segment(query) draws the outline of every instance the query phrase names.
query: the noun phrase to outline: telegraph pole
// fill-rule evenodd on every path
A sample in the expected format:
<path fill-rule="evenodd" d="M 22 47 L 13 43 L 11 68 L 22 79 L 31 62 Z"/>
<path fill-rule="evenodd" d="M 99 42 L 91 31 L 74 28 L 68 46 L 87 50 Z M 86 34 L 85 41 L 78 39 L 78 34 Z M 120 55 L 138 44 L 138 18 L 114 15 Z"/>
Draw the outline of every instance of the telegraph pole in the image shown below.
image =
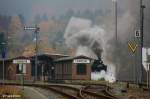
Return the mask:
<path fill-rule="evenodd" d="M 118 20 L 117 19 L 118 14 L 117 11 L 117 7 L 118 5 L 117 0 L 115 0 L 115 33 L 116 43 L 117 46 L 118 42 L 118 37 L 117 28 L 118 30 L 117 24 Z"/>
<path fill-rule="evenodd" d="M 115 32 L 114 30 L 115 34 L 115 39 L 116 47 L 117 49 L 118 43 L 118 30 L 117 32 L 118 28 L 117 26 L 118 22 L 117 17 L 118 15 L 117 10 L 118 4 L 117 0 L 112 0 L 113 2 L 114 7 L 114 11 L 115 23 L 114 21 L 115 25 L 114 24 L 115 27 L 114 28 Z M 118 75 L 119 70 L 118 65 L 116 60 L 116 78 L 118 79 L 119 76 Z M 118 52 L 118 49 L 117 50 Z M 117 59 L 117 58 L 116 57 L 116 59 Z"/>
<path fill-rule="evenodd" d="M 40 30 L 39 26 L 38 28 L 36 24 L 35 27 L 24 27 L 24 30 L 34 30 L 35 36 L 36 41 L 35 39 L 36 43 L 35 41 L 35 79 L 33 80 L 37 81 L 37 75 L 38 77 L 37 73 L 38 59 L 38 35 Z"/>
<path fill-rule="evenodd" d="M 141 40 L 141 50 L 140 48 L 141 52 L 141 69 L 140 67 L 141 71 L 140 80 L 140 85 L 142 83 L 143 79 L 143 70 L 142 57 L 143 55 L 142 50 L 144 43 L 143 44 L 144 40 L 144 32 L 143 34 L 144 30 L 144 11 L 145 5 L 143 5 L 143 0 L 140 0 L 140 28 L 141 38 L 140 42 Z"/>

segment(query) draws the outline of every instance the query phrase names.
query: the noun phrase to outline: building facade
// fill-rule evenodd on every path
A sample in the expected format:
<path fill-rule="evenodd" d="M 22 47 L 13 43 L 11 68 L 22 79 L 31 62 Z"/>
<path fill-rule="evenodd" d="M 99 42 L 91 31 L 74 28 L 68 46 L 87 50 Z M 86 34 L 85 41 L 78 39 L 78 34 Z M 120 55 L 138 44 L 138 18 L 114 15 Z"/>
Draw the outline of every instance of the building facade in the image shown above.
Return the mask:
<path fill-rule="evenodd" d="M 90 80 L 91 78 L 91 66 L 93 62 L 94 61 L 90 58 L 85 56 L 79 56 L 75 57 L 70 57 L 62 58 L 55 60 L 55 79 L 60 80 L 67 80 L 65 79 L 70 80 Z"/>
<path fill-rule="evenodd" d="M 70 57 L 66 55 L 54 54 L 40 54 L 42 55 L 38 55 L 37 75 L 37 80 L 41 81 L 56 80 L 90 80 L 91 78 L 91 66 L 93 62 L 93 61 L 91 58 L 84 56 Z M 19 56 L 21 57 L 18 57 L 10 59 L 6 59 L 5 62 L 5 79 L 8 80 L 18 80 L 22 79 L 22 75 L 24 75 L 24 80 L 26 80 L 33 81 L 35 78 L 35 56 L 27 57 L 23 56 Z M 0 79 L 2 79 L 3 75 L 3 71 L 2 60 L 0 60 Z M 27 60 L 30 62 L 25 62 Z M 26 63 L 21 63 L 24 62 Z"/>

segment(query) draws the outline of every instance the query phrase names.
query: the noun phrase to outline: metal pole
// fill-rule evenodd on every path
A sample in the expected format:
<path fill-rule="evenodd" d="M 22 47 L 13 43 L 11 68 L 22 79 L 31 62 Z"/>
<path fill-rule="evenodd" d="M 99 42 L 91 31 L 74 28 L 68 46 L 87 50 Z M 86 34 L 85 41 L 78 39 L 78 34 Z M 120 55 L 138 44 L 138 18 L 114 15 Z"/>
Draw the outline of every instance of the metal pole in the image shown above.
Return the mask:
<path fill-rule="evenodd" d="M 137 65 L 136 61 L 137 57 L 137 53 L 135 53 L 135 59 L 134 57 L 135 65 L 135 69 L 134 67 L 135 71 L 134 69 L 135 73 L 135 84 L 138 84 L 138 79 L 137 72 L 138 74 L 137 69 L 136 67 Z"/>
<path fill-rule="evenodd" d="M 22 72 L 22 90 L 24 90 L 24 77 L 23 68 L 23 64 L 21 64 Z"/>
<path fill-rule="evenodd" d="M 38 72 L 37 68 L 38 64 L 38 34 L 40 29 L 41 28 L 37 27 L 37 25 L 34 27 L 24 27 L 24 30 L 34 30 L 36 42 L 35 43 L 35 74 L 34 81 L 36 81 L 37 80 Z"/>
<path fill-rule="evenodd" d="M 135 63 L 134 65 L 135 61 L 134 63 L 135 57 L 135 55 L 132 55 L 133 63 L 132 64 L 133 66 L 132 70 L 133 68 L 133 83 L 135 83 L 136 82 L 135 77 Z"/>
<path fill-rule="evenodd" d="M 43 75 L 44 72 L 44 68 L 42 63 L 42 81 L 44 81 L 44 73 Z"/>
<path fill-rule="evenodd" d="M 35 31 L 36 41 L 35 54 L 35 81 L 37 81 L 37 31 Z"/>
<path fill-rule="evenodd" d="M 118 22 L 117 17 L 118 13 L 117 12 L 117 0 L 115 2 L 115 31 L 116 35 L 115 33 L 116 38 L 115 36 L 116 40 L 116 44 L 118 44 L 118 40 L 117 35 L 118 37 L 117 30 L 117 20 Z"/>
<path fill-rule="evenodd" d="M 117 0 L 113 0 L 113 3 L 114 3 L 114 16 L 115 16 L 115 42 L 116 42 L 116 49 L 118 45 L 118 33 L 117 33 L 117 30 L 118 30 L 117 23 L 118 23 L 117 16 L 118 16 L 118 13 L 117 13 Z M 118 72 L 120 71 L 118 70 L 119 68 L 118 68 L 117 60 L 116 60 L 116 78 L 119 79 Z M 118 50 L 118 49 L 117 50 Z M 117 59 L 117 58 L 116 58 Z"/>
<path fill-rule="evenodd" d="M 5 59 L 3 57 L 3 85 L 5 82 Z"/>
<path fill-rule="evenodd" d="M 132 64 L 134 65 L 133 72 L 134 75 L 133 80 L 134 83 L 137 84 L 136 73 L 136 51 L 133 58 L 134 63 Z M 134 38 L 135 43 L 136 41 L 135 36 Z"/>
<path fill-rule="evenodd" d="M 149 88 L 149 70 L 146 71 L 147 72 L 147 88 Z M 147 64 L 148 65 L 148 64 Z M 148 66 L 147 66 L 148 67 Z"/>
<path fill-rule="evenodd" d="M 140 83 L 142 83 L 143 79 L 143 67 L 142 60 L 143 52 L 142 54 L 143 43 L 144 39 L 143 41 L 144 35 L 143 31 L 144 25 L 144 10 L 145 6 L 143 4 L 143 0 L 140 0 L 140 24 L 141 38 L 141 71 L 140 69 L 141 73 L 140 78 Z"/>
<path fill-rule="evenodd" d="M 35 34 L 36 38 L 36 42 L 35 55 L 36 53 L 35 58 L 35 81 L 37 81 L 37 78 L 38 74 L 36 73 L 38 73 L 37 69 L 38 63 L 38 33 L 39 29 L 36 25 L 35 28 L 36 26 Z"/>
<path fill-rule="evenodd" d="M 149 72 L 150 70 L 148 70 L 148 89 L 150 85 L 149 86 L 150 79 L 149 76 L 150 78 L 149 74 L 150 74 Z M 148 68 L 150 69 L 149 65 Z"/>
<path fill-rule="evenodd" d="M 5 54 L 5 48 L 4 47 L 5 43 L 2 43 L 3 45 L 2 58 L 3 71 L 3 84 L 5 81 L 5 56 L 6 52 Z"/>

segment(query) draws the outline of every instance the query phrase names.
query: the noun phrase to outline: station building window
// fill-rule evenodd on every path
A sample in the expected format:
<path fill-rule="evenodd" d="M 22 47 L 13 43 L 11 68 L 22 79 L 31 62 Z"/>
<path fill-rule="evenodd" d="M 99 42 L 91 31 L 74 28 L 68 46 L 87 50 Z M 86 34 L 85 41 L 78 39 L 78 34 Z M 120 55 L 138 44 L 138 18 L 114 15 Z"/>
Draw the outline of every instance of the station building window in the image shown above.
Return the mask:
<path fill-rule="evenodd" d="M 86 75 L 86 69 L 87 71 L 86 67 L 86 64 L 80 64 L 82 63 L 78 64 L 77 65 L 77 75 Z"/>

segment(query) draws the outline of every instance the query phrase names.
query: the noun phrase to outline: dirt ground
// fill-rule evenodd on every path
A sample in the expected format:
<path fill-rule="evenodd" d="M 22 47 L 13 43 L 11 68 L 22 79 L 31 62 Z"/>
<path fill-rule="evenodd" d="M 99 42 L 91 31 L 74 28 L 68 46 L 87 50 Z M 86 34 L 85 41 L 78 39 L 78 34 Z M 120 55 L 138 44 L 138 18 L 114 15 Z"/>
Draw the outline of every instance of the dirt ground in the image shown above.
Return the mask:
<path fill-rule="evenodd" d="M 128 89 L 127 94 L 128 99 L 150 99 L 150 91 L 145 91 L 141 89 Z"/>

